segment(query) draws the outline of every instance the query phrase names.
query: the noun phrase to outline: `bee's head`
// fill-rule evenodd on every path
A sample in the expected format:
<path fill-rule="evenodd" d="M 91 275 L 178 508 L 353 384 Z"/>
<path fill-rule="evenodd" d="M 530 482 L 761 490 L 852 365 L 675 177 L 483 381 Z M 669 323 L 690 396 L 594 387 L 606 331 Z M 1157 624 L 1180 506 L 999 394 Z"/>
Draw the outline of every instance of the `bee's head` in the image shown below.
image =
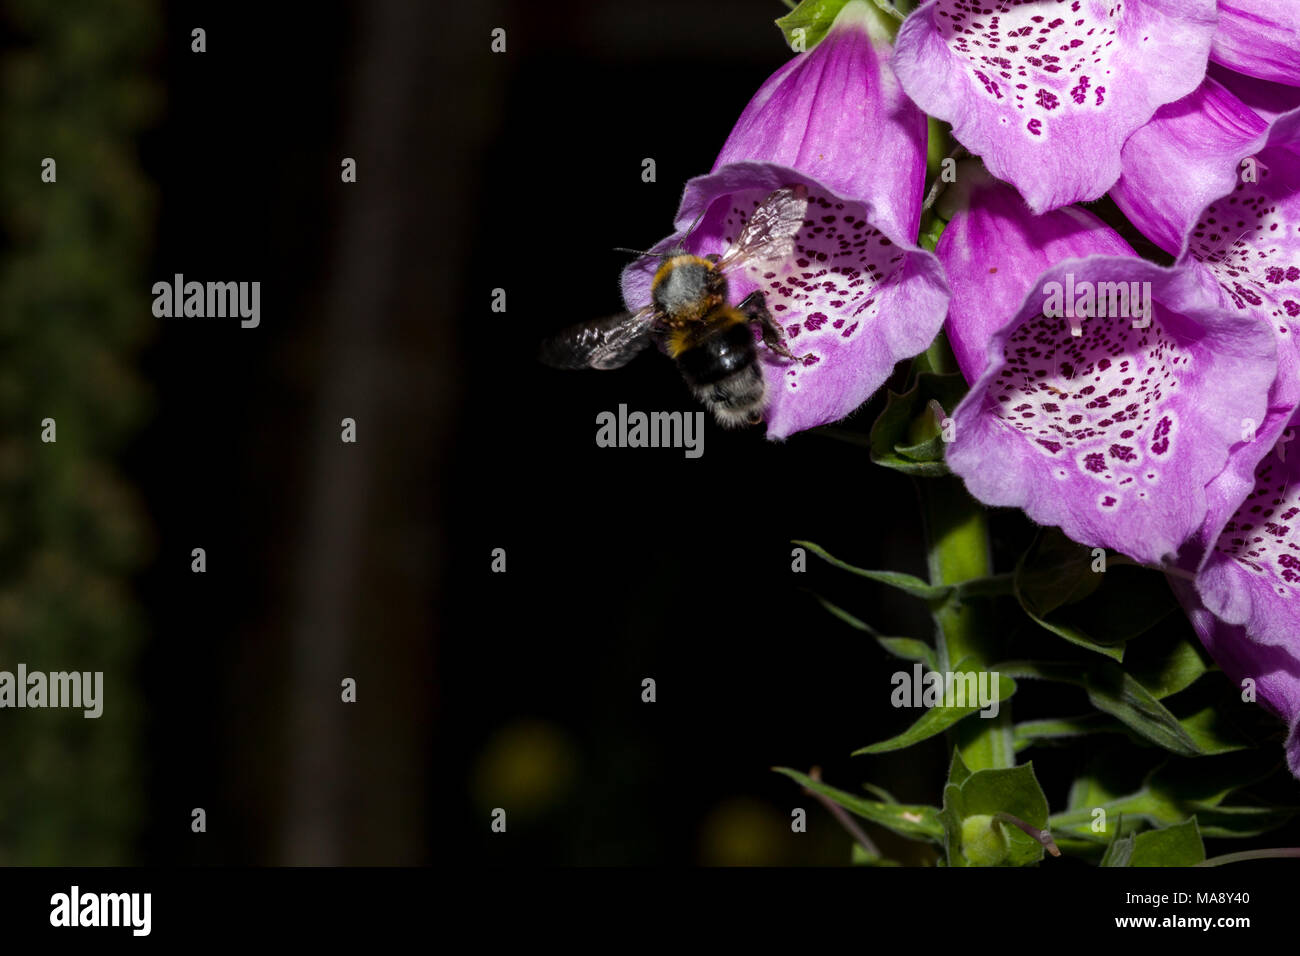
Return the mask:
<path fill-rule="evenodd" d="M 700 315 L 727 297 L 727 284 L 725 278 L 711 259 L 688 254 L 679 254 L 666 259 L 653 277 L 651 291 L 653 304 L 661 313 L 672 316 Z"/>

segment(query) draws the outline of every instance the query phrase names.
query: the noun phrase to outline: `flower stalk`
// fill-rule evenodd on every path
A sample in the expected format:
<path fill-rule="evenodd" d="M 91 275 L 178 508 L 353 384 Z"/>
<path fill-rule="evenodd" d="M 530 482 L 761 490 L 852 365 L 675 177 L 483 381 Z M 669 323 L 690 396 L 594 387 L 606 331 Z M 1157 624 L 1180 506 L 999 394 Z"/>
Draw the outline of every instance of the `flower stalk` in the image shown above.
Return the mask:
<path fill-rule="evenodd" d="M 986 512 L 955 476 L 927 478 L 919 482 L 927 546 L 927 570 L 931 585 L 956 585 L 993 576 Z M 988 604 L 980 601 L 964 601 L 955 596 L 934 611 L 940 665 L 945 671 L 959 665 L 983 669 L 1000 657 Z M 953 731 L 954 744 L 970 770 L 1006 768 L 1015 765 L 1010 702 L 1004 700 L 995 718 L 972 718 L 959 723 Z M 917 362 L 926 370 L 939 374 L 956 373 L 957 364 L 945 336 L 940 334 Z"/>

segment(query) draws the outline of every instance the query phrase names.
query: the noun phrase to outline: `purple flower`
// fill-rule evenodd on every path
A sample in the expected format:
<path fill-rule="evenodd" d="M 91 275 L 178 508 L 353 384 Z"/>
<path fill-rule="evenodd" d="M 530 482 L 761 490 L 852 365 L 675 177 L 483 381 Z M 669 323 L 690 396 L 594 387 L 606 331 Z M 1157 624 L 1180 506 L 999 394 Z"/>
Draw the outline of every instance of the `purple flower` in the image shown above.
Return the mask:
<path fill-rule="evenodd" d="M 968 198 L 943 235 L 937 250 L 954 290 L 948 329 L 971 390 L 954 414 L 955 434 L 946 459 L 974 496 L 987 504 L 1020 507 L 1038 523 L 1056 525 L 1081 544 L 1113 548 L 1149 564 L 1166 560 L 1200 529 L 1207 513 L 1206 485 L 1223 469 L 1247 419 L 1261 422 L 1278 366 L 1273 334 L 1261 318 L 1226 307 L 1213 277 L 1201 266 L 1165 269 L 1136 257 L 1110 229 L 1082 209 L 1063 209 L 1035 218 L 1010 188 L 986 179 L 969 185 Z M 981 361 L 979 342 L 988 345 Z"/>
<path fill-rule="evenodd" d="M 1015 185 L 1036 213 L 1100 197 L 1120 177 L 1120 147 L 1161 106 L 1190 94 L 1203 79 L 1216 23 L 1214 0 L 1042 0 L 985 8 L 968 0 L 930 0 L 908 17 L 898 35 L 894 66 L 906 92 L 923 110 L 952 124 L 955 137 L 982 160 L 994 175 Z"/>
<path fill-rule="evenodd" d="M 1192 94 L 1157 111 L 1151 121 L 1131 135 L 1121 152 L 1122 176 L 1109 193 L 1122 211 L 1148 238 L 1173 255 L 1181 253 L 1188 231 L 1209 203 L 1231 192 L 1239 177 L 1242 160 L 1256 152 L 1266 140 L 1268 123 L 1214 78 L 1207 77 Z"/>
<path fill-rule="evenodd" d="M 675 220 L 677 231 L 650 250 L 659 254 L 679 247 L 697 255 L 724 254 L 757 204 L 775 189 L 798 183 L 808 186 L 809 211 L 790 258 L 778 266 L 750 267 L 728 276 L 732 302 L 760 289 L 799 362 L 784 361 L 761 348 L 768 399 L 767 436 L 775 439 L 847 416 L 881 386 L 897 361 L 923 352 L 938 333 L 946 309 L 947 289 L 938 260 L 915 244 L 924 184 L 926 117 L 904 96 L 889 64 L 890 41 L 872 6 L 858 0 L 845 6 L 825 38 L 812 50 L 794 57 L 763 84 L 742 114 L 709 174 L 688 181 Z M 645 306 L 658 259 L 644 257 L 623 272 L 623 295 L 629 310 Z"/>
<path fill-rule="evenodd" d="M 1275 444 L 1300 403 L 1300 345 L 1297 341 L 1300 324 L 1300 109 L 1275 119 L 1262 146 L 1252 158 L 1252 175 L 1237 182 L 1230 192 L 1207 204 L 1190 232 L 1179 267 L 1200 270 L 1218 284 L 1220 300 L 1225 307 L 1264 324 L 1273 332 L 1277 346 L 1278 372 L 1268 394 L 1268 408 L 1264 419 L 1253 419 L 1233 451 L 1228 465 L 1208 490 L 1212 507 L 1201 537 L 1203 549 L 1218 538 L 1220 530 L 1254 485 L 1256 466 Z M 1218 603 L 1210 600 L 1209 607 L 1217 613 Z"/>
<path fill-rule="evenodd" d="M 1219 18 L 1210 53 L 1210 59 L 1239 73 L 1266 80 L 1300 86 L 1300 6 L 1289 0 L 1229 0 L 1218 4 Z"/>

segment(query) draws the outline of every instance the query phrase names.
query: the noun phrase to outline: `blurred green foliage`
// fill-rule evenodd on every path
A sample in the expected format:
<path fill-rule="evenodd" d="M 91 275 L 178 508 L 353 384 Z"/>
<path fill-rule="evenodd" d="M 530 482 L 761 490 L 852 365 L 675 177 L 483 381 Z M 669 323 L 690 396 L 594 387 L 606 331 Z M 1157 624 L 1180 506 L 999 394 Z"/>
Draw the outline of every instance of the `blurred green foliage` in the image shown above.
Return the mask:
<path fill-rule="evenodd" d="M 104 716 L 86 720 L 79 710 L 0 710 L 0 864 L 128 864 L 141 812 L 136 654 L 143 636 L 143 618 L 133 602 L 129 578 L 151 549 L 143 510 L 113 460 L 147 412 L 148 394 L 133 372 L 133 358 L 152 329 L 147 267 L 155 215 L 153 194 L 139 167 L 134 136 L 156 117 L 161 100 L 148 66 L 161 38 L 161 14 L 152 0 L 117 0 L 113 3 L 20 1 L 4 6 L 9 35 L 0 64 L 1 225 L 6 240 L 0 258 L 0 669 L 103 671 Z M 57 422 L 57 443 L 41 442 L 41 421 L 49 417 Z M 41 182 L 42 160 L 48 156 L 57 162 L 57 182 Z"/>

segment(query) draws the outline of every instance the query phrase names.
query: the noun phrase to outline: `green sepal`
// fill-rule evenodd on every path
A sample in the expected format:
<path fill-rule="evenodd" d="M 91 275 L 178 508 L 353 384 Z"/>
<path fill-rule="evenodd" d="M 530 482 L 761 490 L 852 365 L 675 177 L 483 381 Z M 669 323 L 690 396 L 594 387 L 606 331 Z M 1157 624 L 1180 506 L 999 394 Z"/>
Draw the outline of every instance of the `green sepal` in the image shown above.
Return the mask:
<path fill-rule="evenodd" d="M 797 52 L 811 51 L 824 37 L 842 10 L 850 0 L 803 0 L 790 12 L 774 22 L 782 32 L 789 47 Z M 892 40 L 903 18 L 900 12 L 881 0 L 867 0 L 870 18 L 868 29 L 881 36 Z M 802 37 L 797 34 L 796 30 L 803 30 Z"/>
<path fill-rule="evenodd" d="M 928 477 L 950 474 L 945 462 L 941 428 L 930 409 L 930 401 L 936 402 L 950 416 L 969 389 L 961 374 L 941 374 L 921 372 L 910 389 L 902 393 L 889 392 L 886 406 L 872 426 L 870 437 L 871 459 L 877 464 L 910 474 Z"/>
<path fill-rule="evenodd" d="M 939 816 L 944 826 L 947 865 L 960 867 L 971 865 L 962 852 L 961 839 L 963 821 L 972 816 L 991 815 L 1001 812 L 1010 814 L 1041 830 L 1046 830 L 1048 823 L 1048 803 L 1029 762 L 1012 768 L 982 770 L 967 774 L 959 784 L 950 781 L 966 768 L 955 760 L 944 793 L 944 804 Z M 1045 851 L 1043 845 L 1016 827 L 1004 825 L 1008 846 L 1003 865 L 1018 866 L 1036 863 L 1042 859 Z"/>
<path fill-rule="evenodd" d="M 1130 867 L 1167 867 L 1192 866 L 1205 860 L 1205 851 L 1196 816 L 1192 816 L 1186 822 L 1165 827 L 1141 832 L 1132 837 L 1133 845 L 1126 865 Z"/>

